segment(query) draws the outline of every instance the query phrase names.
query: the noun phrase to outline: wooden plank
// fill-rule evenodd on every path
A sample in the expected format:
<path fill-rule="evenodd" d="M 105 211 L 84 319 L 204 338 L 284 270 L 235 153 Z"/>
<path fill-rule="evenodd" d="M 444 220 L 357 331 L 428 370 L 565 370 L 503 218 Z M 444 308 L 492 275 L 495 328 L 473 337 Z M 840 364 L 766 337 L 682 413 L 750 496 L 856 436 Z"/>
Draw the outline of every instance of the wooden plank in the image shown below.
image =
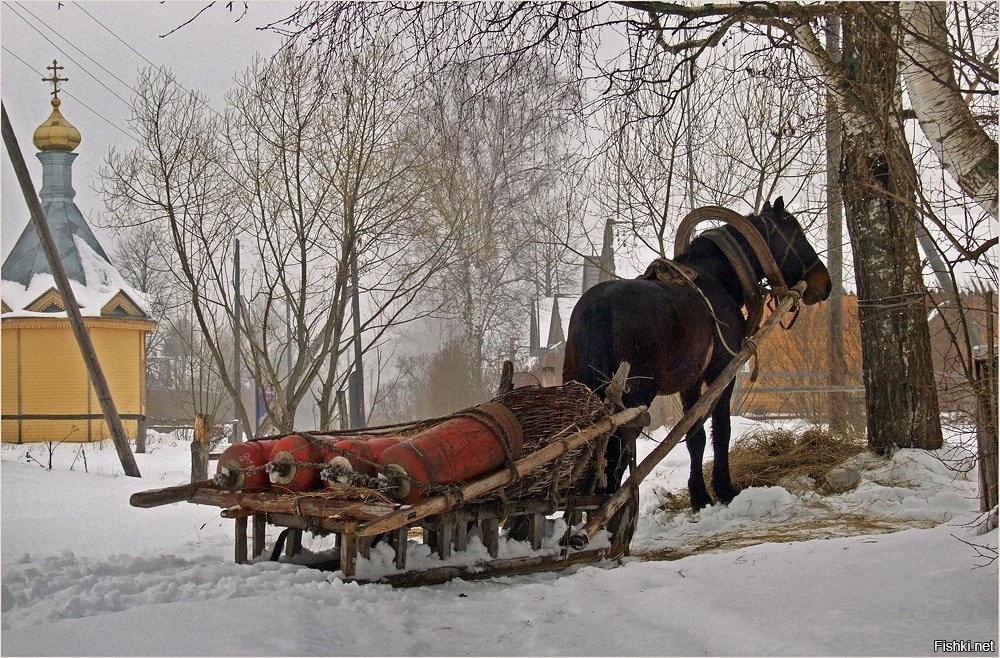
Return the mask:
<path fill-rule="evenodd" d="M 567 437 L 562 441 L 555 441 L 515 463 L 515 468 L 519 477 L 538 469 L 556 459 L 568 451 L 584 443 L 630 422 L 646 411 L 645 405 L 620 412 Z M 391 513 L 361 526 L 358 533 L 367 536 L 379 534 L 444 511 L 451 507 L 450 499 L 445 496 L 436 496 Z M 513 477 L 510 469 L 505 468 L 460 488 L 462 499 L 468 501 L 494 490 L 512 481 Z"/>
<path fill-rule="evenodd" d="M 360 556 L 366 559 L 370 559 L 371 555 L 371 548 L 374 542 L 375 537 L 358 537 L 358 551 Z"/>
<path fill-rule="evenodd" d="M 760 328 L 746 343 L 738 354 L 706 390 L 698 401 L 671 430 L 665 438 L 653 449 L 615 493 L 607 500 L 597 512 L 588 515 L 588 522 L 584 529 L 589 538 L 593 539 L 602 526 L 629 500 L 633 482 L 639 484 L 684 437 L 689 430 L 707 414 L 725 389 L 738 373 L 743 364 L 757 352 L 753 346 L 760 343 L 777 325 L 787 310 L 798 301 L 806 286 L 805 282 L 801 282 L 782 297 L 774 311 Z"/>
<path fill-rule="evenodd" d="M 235 519 L 235 562 L 239 564 L 247 562 L 247 517 L 243 516 Z"/>
<path fill-rule="evenodd" d="M 253 493 L 231 492 L 215 487 L 197 489 L 191 497 L 189 502 L 226 507 L 237 505 L 263 512 L 301 515 L 342 522 L 375 519 L 397 509 L 399 505 L 391 505 L 331 499 L 321 495 L 311 496 L 306 494 L 294 495 L 277 495 L 273 492 Z"/>
<path fill-rule="evenodd" d="M 252 553 L 254 559 L 263 554 L 265 547 L 266 521 L 266 514 L 260 513 L 255 513 L 252 515 L 253 523 L 252 530 L 253 548 Z"/>
<path fill-rule="evenodd" d="M 576 565 L 597 562 L 604 558 L 605 549 L 592 549 L 578 552 L 572 552 L 564 557 L 558 554 L 497 560 L 470 566 L 448 566 L 413 572 L 387 575 L 375 580 L 353 580 L 359 583 L 387 583 L 395 587 L 413 587 L 440 584 L 456 578 L 467 580 L 477 580 L 508 576 L 559 570 Z"/>

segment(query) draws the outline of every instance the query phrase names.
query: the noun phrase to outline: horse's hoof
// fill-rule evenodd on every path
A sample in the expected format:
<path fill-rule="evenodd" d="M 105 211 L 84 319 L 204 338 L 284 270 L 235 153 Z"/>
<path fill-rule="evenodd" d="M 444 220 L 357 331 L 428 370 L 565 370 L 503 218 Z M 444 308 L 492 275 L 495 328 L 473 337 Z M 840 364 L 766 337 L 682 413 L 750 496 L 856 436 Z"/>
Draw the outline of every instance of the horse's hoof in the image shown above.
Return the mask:
<path fill-rule="evenodd" d="M 694 511 L 698 511 L 704 508 L 713 506 L 712 499 L 706 494 L 702 496 L 691 495 L 691 506 Z"/>
<path fill-rule="evenodd" d="M 720 491 L 713 489 L 719 501 L 727 505 L 732 502 L 733 499 L 738 496 L 741 490 L 734 488 L 728 488 Z"/>

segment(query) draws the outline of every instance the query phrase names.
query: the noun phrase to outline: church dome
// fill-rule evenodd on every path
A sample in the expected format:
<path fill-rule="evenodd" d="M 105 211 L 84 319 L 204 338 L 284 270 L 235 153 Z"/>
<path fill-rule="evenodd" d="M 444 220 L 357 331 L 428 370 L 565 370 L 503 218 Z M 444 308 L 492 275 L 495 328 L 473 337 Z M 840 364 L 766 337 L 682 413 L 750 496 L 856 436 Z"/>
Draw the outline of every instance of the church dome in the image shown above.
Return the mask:
<path fill-rule="evenodd" d="M 52 98 L 51 103 L 53 109 L 49 118 L 36 129 L 33 136 L 34 146 L 43 151 L 72 151 L 81 143 L 81 133 L 63 117 L 59 110 L 61 102 L 59 98 Z"/>

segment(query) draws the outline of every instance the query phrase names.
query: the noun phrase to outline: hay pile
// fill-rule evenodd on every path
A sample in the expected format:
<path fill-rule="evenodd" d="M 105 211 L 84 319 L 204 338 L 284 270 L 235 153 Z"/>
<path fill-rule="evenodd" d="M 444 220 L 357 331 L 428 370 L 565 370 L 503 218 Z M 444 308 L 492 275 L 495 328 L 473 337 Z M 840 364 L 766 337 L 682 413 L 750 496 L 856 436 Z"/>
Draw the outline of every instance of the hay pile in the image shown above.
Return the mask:
<path fill-rule="evenodd" d="M 749 431 L 732 442 L 730 453 L 730 472 L 733 484 L 739 489 L 758 486 L 775 486 L 786 477 L 804 475 L 816 480 L 826 474 L 830 469 L 867 449 L 865 438 L 812 427 L 799 433 L 784 429 L 760 428 Z M 678 511 L 690 509 L 690 498 L 687 489 L 660 496 L 665 510 Z M 710 492 L 712 463 L 705 464 L 706 483 Z"/>

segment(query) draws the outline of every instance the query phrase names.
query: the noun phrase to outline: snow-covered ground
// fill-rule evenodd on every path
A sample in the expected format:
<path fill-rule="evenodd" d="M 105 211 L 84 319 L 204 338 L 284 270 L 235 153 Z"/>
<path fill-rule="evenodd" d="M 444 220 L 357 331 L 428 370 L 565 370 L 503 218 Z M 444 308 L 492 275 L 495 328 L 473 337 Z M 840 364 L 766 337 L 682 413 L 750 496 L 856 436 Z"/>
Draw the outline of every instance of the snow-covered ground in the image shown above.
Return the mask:
<path fill-rule="evenodd" d="M 232 564 L 232 522 L 219 518 L 218 509 L 183 503 L 152 509 L 134 509 L 127 504 L 131 492 L 185 482 L 189 461 L 188 443 L 166 434 L 150 439 L 150 452 L 136 457 L 144 478 L 125 478 L 111 446 L 57 445 L 49 472 L 45 447 L 7 446 L 2 449 L 2 604 L 0 654 L 13 655 L 932 655 L 936 640 L 997 641 L 997 564 L 980 554 L 996 555 L 997 531 L 976 536 L 976 473 L 954 469 L 964 455 L 956 446 L 934 453 L 904 450 L 887 460 L 860 457 L 854 465 L 865 476 L 857 489 L 837 496 L 797 495 L 780 488 L 748 488 L 729 505 L 671 515 L 659 508 L 664 491 L 682 488 L 687 477 L 687 452 L 679 446 L 641 488 L 642 513 L 631 558 L 552 573 L 397 590 L 385 585 L 344 584 L 337 575 L 286 563 Z M 358 569 L 371 576 L 391 568 L 388 552 L 376 550 Z M 439 564 L 414 540 L 409 564 Z M 329 539 L 304 537 L 305 548 L 315 554 L 329 548 Z M 507 555 L 526 554 L 528 546 L 508 541 L 501 549 Z M 472 556 L 486 554 L 474 539 Z M 736 434 L 750 425 L 739 419 Z"/>

